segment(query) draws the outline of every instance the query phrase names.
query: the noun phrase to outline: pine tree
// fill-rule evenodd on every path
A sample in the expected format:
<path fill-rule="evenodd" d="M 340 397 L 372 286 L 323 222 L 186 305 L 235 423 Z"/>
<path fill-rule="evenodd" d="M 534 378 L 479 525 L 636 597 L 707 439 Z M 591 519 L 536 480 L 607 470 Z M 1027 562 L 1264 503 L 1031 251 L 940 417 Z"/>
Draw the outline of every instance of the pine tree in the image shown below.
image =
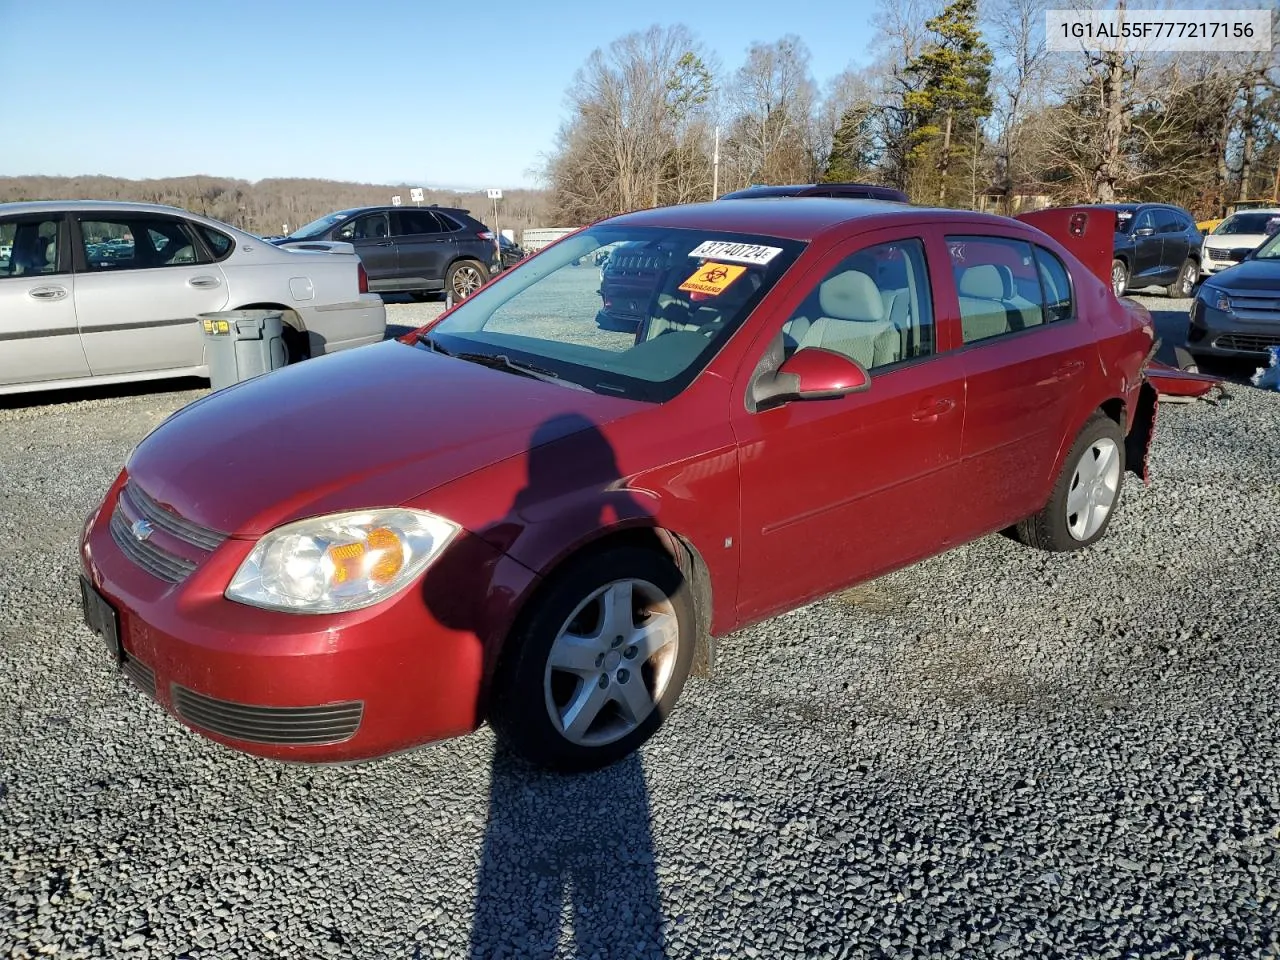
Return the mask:
<path fill-rule="evenodd" d="M 939 15 L 926 22 L 926 27 L 936 37 L 905 68 L 923 80 L 921 88 L 907 93 L 903 104 L 919 116 L 912 153 L 913 160 L 923 160 L 936 155 L 939 205 L 946 205 L 952 159 L 967 148 L 954 145 L 972 143 L 977 126 L 992 112 L 993 104 L 989 89 L 993 57 L 977 26 L 977 0 L 953 0 Z"/>
<path fill-rule="evenodd" d="M 853 182 L 863 179 L 868 163 L 866 152 L 867 130 L 867 112 L 865 108 L 850 108 L 843 113 L 833 138 L 831 152 L 821 181 L 830 183 Z"/>

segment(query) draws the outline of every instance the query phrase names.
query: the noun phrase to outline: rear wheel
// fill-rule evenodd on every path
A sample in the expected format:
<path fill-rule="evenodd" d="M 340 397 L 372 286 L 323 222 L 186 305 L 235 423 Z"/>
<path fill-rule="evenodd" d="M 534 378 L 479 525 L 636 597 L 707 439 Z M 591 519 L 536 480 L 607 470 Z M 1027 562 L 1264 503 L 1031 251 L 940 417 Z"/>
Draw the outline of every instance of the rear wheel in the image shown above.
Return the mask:
<path fill-rule="evenodd" d="M 510 638 L 494 683 L 489 720 L 508 749 L 537 766 L 564 771 L 599 769 L 631 753 L 654 734 L 678 698 L 691 667 L 694 650 L 694 613 L 689 589 L 677 566 L 663 554 L 643 548 L 625 547 L 581 559 L 559 575 L 535 602 L 530 614 Z"/>
<path fill-rule="evenodd" d="M 1177 279 L 1171 284 L 1165 288 L 1168 297 L 1184 299 L 1190 297 L 1195 286 L 1199 271 L 1198 265 L 1192 260 L 1188 259 L 1180 269 Z"/>
<path fill-rule="evenodd" d="M 1099 412 L 1082 429 L 1066 459 L 1062 472 L 1045 507 L 1037 514 L 1019 523 L 1016 528 L 1017 538 L 1029 546 L 1050 551 L 1071 551 L 1089 546 L 1104 535 L 1120 499 L 1125 467 L 1124 437 L 1119 424 Z"/>
<path fill-rule="evenodd" d="M 1117 298 L 1123 296 L 1126 291 L 1128 286 L 1129 274 L 1126 266 L 1123 261 L 1117 260 L 1113 260 L 1111 273 L 1113 292 Z"/>
<path fill-rule="evenodd" d="M 478 261 L 472 260 L 461 260 L 451 265 L 446 276 L 445 289 L 457 300 L 465 299 L 471 295 L 489 279 L 488 269 Z"/>

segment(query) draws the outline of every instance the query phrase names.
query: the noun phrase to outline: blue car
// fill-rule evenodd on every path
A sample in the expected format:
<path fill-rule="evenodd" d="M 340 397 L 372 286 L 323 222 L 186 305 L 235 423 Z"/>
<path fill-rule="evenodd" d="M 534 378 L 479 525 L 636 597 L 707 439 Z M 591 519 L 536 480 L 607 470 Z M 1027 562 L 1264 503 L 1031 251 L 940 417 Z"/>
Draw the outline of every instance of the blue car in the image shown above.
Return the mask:
<path fill-rule="evenodd" d="M 1191 296 L 1200 274 L 1200 260 L 1203 237 L 1190 213 L 1176 206 L 1154 203 L 1123 203 L 1097 205 L 1115 211 L 1117 217 L 1112 269 L 1112 286 L 1117 297 L 1123 296 L 1127 290 L 1161 285 L 1169 297 L 1186 298 Z"/>

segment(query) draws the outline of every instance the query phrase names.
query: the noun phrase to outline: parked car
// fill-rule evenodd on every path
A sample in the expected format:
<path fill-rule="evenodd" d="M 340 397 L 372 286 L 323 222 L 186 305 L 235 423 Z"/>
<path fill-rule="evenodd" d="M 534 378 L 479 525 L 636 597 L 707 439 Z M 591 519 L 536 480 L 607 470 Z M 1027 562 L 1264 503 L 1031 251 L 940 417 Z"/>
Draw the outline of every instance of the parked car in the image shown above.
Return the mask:
<path fill-rule="evenodd" d="M 977 213 L 819 200 L 794 204 L 749 200 L 644 210 L 596 223 L 538 254 L 538 268 L 509 271 L 423 329 L 381 345 L 286 369 L 230 388 L 177 412 L 139 444 L 85 526 L 81 554 L 86 618 L 133 680 L 192 729 L 231 747 L 273 758 L 321 762 L 371 757 L 470 731 L 487 719 L 514 752 L 549 768 L 590 769 L 616 760 L 641 745 L 670 713 L 702 645 L 751 623 L 992 532 L 1012 527 L 1027 545 L 1075 551 L 1099 541 L 1114 517 L 1125 469 L 1142 473 L 1155 405 L 1143 372 L 1156 340 L 1149 312 L 1108 289 L 1114 215 L 1108 210 L 1039 212 L 1023 222 Z M 623 243 L 669 258 L 644 339 L 597 329 L 593 271 L 571 265 Z"/>
<path fill-rule="evenodd" d="M 526 252 L 515 241 L 499 233 L 499 240 L 501 256 L 499 269 L 505 270 L 514 266 L 527 256 Z"/>
<path fill-rule="evenodd" d="M 1229 204 L 1226 208 L 1226 217 L 1212 218 L 1197 222 L 1197 227 L 1204 235 L 1212 232 L 1228 217 L 1236 213 L 1254 209 L 1269 208 L 1280 206 L 1280 199 L 1274 198 L 1267 199 L 1242 200 Z"/>
<path fill-rule="evenodd" d="M 148 204 L 85 201 L 0 203 L 0 240 L 14 251 L 0 269 L 0 394 L 168 377 L 209 376 L 197 314 L 246 307 L 282 309 L 286 317 L 286 345 L 295 359 L 377 342 L 385 333 L 385 310 L 379 297 L 369 294 L 364 270 L 349 244 L 331 244 L 322 252 L 296 252 L 280 249 L 225 224 L 172 207 Z"/>
<path fill-rule="evenodd" d="M 1229 358 L 1257 360 L 1265 358 L 1270 348 L 1280 346 L 1280 233 L 1274 233 L 1261 246 L 1249 251 L 1238 249 L 1232 253 L 1242 261 L 1217 272 L 1201 284 L 1192 303 L 1186 348 L 1196 359 Z"/>
<path fill-rule="evenodd" d="M 318 241 L 333 240 L 351 243 L 369 274 L 370 289 L 375 292 L 408 292 L 418 299 L 430 298 L 442 291 L 459 300 L 471 295 L 491 277 L 497 257 L 493 233 L 465 209 L 430 206 L 400 207 L 390 206 L 349 209 L 330 214 L 302 227 L 276 243 L 289 249 Z"/>
<path fill-rule="evenodd" d="M 1182 298 L 1191 296 L 1200 272 L 1202 237 L 1190 213 L 1180 208 L 1164 204 L 1123 203 L 1099 205 L 1116 213 L 1116 224 L 1112 268 L 1112 288 L 1118 298 L 1129 290 L 1162 285 L 1167 296 Z"/>
<path fill-rule="evenodd" d="M 1203 241 L 1201 264 L 1202 275 L 1207 276 L 1233 265 L 1239 258 L 1233 258 L 1232 251 L 1247 251 L 1257 247 L 1280 227 L 1280 207 L 1251 210 L 1233 214 L 1220 223 Z"/>
<path fill-rule="evenodd" d="M 823 183 L 819 184 L 777 185 L 756 185 L 723 195 L 718 199 L 747 199 L 771 197 L 840 197 L 848 199 L 869 199 L 908 203 L 910 198 L 902 191 L 894 188 L 877 185 L 858 183 Z"/>

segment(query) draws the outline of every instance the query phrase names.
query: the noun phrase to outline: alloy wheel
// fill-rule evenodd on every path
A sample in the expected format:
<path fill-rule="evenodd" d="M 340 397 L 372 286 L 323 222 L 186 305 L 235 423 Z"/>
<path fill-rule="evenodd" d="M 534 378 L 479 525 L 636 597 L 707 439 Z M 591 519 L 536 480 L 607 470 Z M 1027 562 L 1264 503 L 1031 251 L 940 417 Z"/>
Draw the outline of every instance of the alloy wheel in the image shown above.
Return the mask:
<path fill-rule="evenodd" d="M 680 638 L 679 622 L 673 604 L 657 586 L 643 579 L 623 579 L 601 586 L 582 601 L 561 628 L 551 648 L 544 674 L 545 704 L 554 726 L 568 741 L 581 746 L 599 746 L 616 741 L 633 731 L 653 713 L 670 683 L 677 660 Z"/>
<path fill-rule="evenodd" d="M 1076 541 L 1086 541 L 1095 535 L 1105 522 L 1115 503 L 1121 479 L 1119 451 L 1116 442 L 1106 436 L 1097 440 L 1086 449 L 1077 464 L 1067 496 L 1067 527 L 1070 534 Z"/>
<path fill-rule="evenodd" d="M 1127 280 L 1126 272 L 1123 266 L 1118 264 L 1113 266 L 1112 275 L 1112 281 L 1114 294 L 1118 298 L 1124 294 Z"/>
<path fill-rule="evenodd" d="M 473 293 L 482 285 L 483 280 L 479 272 L 474 266 L 460 266 L 455 272 L 453 280 L 453 292 L 458 299 L 464 299 Z"/>

